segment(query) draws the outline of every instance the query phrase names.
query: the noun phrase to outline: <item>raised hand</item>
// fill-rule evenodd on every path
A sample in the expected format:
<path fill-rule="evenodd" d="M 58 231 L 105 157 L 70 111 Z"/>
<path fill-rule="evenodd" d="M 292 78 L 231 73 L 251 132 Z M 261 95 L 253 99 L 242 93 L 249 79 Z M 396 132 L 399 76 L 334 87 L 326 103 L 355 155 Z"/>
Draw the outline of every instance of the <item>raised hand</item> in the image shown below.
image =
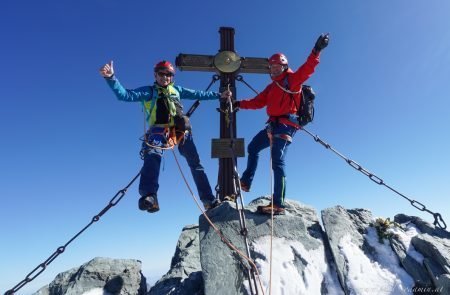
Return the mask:
<path fill-rule="evenodd" d="M 327 33 L 325 34 L 321 34 L 318 38 L 316 42 L 313 51 L 314 49 L 315 53 L 318 53 L 326 47 L 328 46 L 329 40 L 329 34 Z"/>
<path fill-rule="evenodd" d="M 98 70 L 103 77 L 107 78 L 111 78 L 114 74 L 113 61 L 111 60 L 110 62 L 106 64 Z"/>
<path fill-rule="evenodd" d="M 228 99 L 232 97 L 232 92 L 230 90 L 226 90 L 222 92 L 221 95 L 221 101 L 225 102 L 229 100 Z"/>

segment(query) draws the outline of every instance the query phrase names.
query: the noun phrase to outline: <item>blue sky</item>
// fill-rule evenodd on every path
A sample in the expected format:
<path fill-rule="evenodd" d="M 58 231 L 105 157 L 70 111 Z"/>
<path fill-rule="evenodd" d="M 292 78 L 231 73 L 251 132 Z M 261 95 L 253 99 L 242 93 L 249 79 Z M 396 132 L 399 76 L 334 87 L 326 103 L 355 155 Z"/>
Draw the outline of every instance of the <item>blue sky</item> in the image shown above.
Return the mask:
<path fill-rule="evenodd" d="M 267 57 L 276 52 L 284 52 L 294 70 L 304 62 L 320 32 L 330 32 L 331 40 L 314 75 L 308 82 L 317 93 L 315 122 L 307 126 L 309 130 L 407 196 L 425 204 L 430 210 L 440 212 L 446 222 L 450 224 L 449 187 L 450 148 L 449 129 L 450 57 L 450 3 L 446 1 L 339 1 L 286 1 L 277 5 L 270 1 L 211 1 L 173 2 L 99 0 L 53 1 L 7 0 L 0 3 L 0 29 L 2 40 L 0 51 L 1 78 L 0 121 L 1 146 L 0 159 L 0 232 L 2 242 L 0 246 L 0 292 L 4 292 L 22 280 L 26 275 L 89 222 L 140 169 L 139 138 L 143 132 L 143 116 L 138 104 L 118 102 L 98 73 L 98 68 L 112 59 L 118 77 L 125 86 L 132 88 L 152 83 L 152 65 L 160 59 L 174 60 L 179 53 L 214 54 L 219 50 L 219 26 L 235 27 L 235 49 L 241 57 Z M 75 241 L 39 277 L 22 289 L 24 293 L 34 291 L 54 278 L 57 273 L 79 265 L 96 256 L 140 259 L 143 263 L 144 275 L 157 277 L 168 269 L 180 231 L 184 225 L 197 223 L 199 212 L 182 180 L 171 153 L 166 153 L 160 180 L 160 212 L 152 215 L 140 212 L 137 207 L 137 184 L 132 187 L 122 201 Z M 287 157 L 287 197 L 312 206 L 318 211 L 339 204 L 347 208 L 369 208 L 376 216 L 391 217 L 400 212 L 433 221 L 431 215 L 419 212 L 406 201 L 349 167 L 346 163 L 301 132 L 296 135 Z M 219 137 L 219 119 L 216 102 L 204 102 L 192 118 L 195 139 L 211 184 L 216 185 L 218 162 L 210 157 L 210 139 Z M 265 110 L 238 112 L 238 137 L 244 137 L 247 144 L 263 126 L 266 118 Z M 262 157 L 251 192 L 244 195 L 245 202 L 270 193 L 270 171 L 267 151 Z M 176 84 L 195 89 L 206 89 L 212 73 L 177 72 Z M 260 91 L 271 81 L 268 75 L 247 74 L 243 78 Z M 238 84 L 237 99 L 253 97 L 253 93 L 242 84 Z M 247 160 L 239 159 L 239 169 L 242 174 Z M 180 156 L 184 169 L 193 185 L 186 163 Z M 184 101 L 186 110 L 193 102 Z"/>

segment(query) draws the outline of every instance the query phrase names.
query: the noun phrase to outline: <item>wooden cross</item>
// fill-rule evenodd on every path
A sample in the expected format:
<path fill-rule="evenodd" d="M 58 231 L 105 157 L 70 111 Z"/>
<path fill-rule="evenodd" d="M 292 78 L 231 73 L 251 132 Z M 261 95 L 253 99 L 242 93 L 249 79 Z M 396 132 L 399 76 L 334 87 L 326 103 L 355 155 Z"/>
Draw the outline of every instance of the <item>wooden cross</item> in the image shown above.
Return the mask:
<path fill-rule="evenodd" d="M 269 73 L 268 62 L 268 58 L 249 58 L 239 57 L 236 53 L 234 47 L 234 28 L 226 27 L 219 28 L 220 38 L 220 48 L 219 53 L 214 56 L 210 55 L 179 54 L 176 59 L 176 66 L 182 71 L 195 71 L 218 72 L 220 79 L 220 92 L 229 88 L 233 94 L 233 101 L 236 97 L 236 88 L 235 81 L 238 73 Z M 244 139 L 236 139 L 236 115 L 234 111 L 231 115 L 227 111 L 227 102 L 220 102 L 220 139 L 213 139 L 212 144 L 212 158 L 219 158 L 219 164 L 218 187 L 220 200 L 224 200 L 226 196 L 236 196 L 236 189 L 233 176 L 236 157 L 245 155 Z"/>

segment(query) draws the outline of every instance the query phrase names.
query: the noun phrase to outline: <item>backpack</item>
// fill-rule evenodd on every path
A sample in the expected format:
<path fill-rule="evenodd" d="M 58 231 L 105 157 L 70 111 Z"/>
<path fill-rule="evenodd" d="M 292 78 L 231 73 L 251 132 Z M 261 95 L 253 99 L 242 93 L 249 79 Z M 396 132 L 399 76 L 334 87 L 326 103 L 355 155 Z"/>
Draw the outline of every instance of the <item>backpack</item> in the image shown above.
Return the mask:
<path fill-rule="evenodd" d="M 297 106 L 293 97 L 293 94 L 297 94 L 301 91 L 296 92 L 290 91 L 289 88 L 288 77 L 286 76 L 284 80 L 284 88 L 277 82 L 274 83 L 285 92 L 289 94 L 294 103 L 297 108 L 297 114 L 296 112 L 298 124 L 302 127 L 306 126 L 309 123 L 313 120 L 314 116 L 314 104 L 315 94 L 311 86 L 307 85 L 302 85 L 301 94 L 302 95 L 301 99 L 300 106 Z"/>
<path fill-rule="evenodd" d="M 313 121 L 314 115 L 314 104 L 315 94 L 311 86 L 307 85 L 302 85 L 302 97 L 300 105 L 297 110 L 298 122 L 301 127 L 305 126 L 312 121 Z"/>

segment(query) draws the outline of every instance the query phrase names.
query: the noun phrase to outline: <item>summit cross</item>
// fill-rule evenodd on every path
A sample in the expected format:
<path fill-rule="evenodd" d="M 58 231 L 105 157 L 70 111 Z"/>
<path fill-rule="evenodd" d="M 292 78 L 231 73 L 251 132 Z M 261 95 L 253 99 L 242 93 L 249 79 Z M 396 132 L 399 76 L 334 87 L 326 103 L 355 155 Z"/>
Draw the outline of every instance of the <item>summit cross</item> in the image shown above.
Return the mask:
<path fill-rule="evenodd" d="M 253 73 L 264 74 L 269 73 L 268 58 L 239 57 L 236 53 L 234 46 L 234 28 L 226 27 L 220 27 L 219 31 L 220 35 L 220 49 L 217 55 L 179 54 L 176 59 L 176 66 L 182 71 L 192 71 L 217 72 L 220 80 L 220 93 L 228 89 L 232 91 L 233 95 L 232 100 L 236 100 L 236 79 L 239 73 Z M 236 112 L 227 113 L 227 102 L 221 102 L 219 110 L 220 114 L 220 139 L 213 140 L 212 145 L 212 158 L 219 158 L 218 187 L 216 187 L 220 200 L 224 200 L 226 196 L 236 196 L 236 187 L 234 182 L 234 166 L 236 162 L 236 157 L 245 155 L 244 143 L 243 139 L 236 139 Z"/>

